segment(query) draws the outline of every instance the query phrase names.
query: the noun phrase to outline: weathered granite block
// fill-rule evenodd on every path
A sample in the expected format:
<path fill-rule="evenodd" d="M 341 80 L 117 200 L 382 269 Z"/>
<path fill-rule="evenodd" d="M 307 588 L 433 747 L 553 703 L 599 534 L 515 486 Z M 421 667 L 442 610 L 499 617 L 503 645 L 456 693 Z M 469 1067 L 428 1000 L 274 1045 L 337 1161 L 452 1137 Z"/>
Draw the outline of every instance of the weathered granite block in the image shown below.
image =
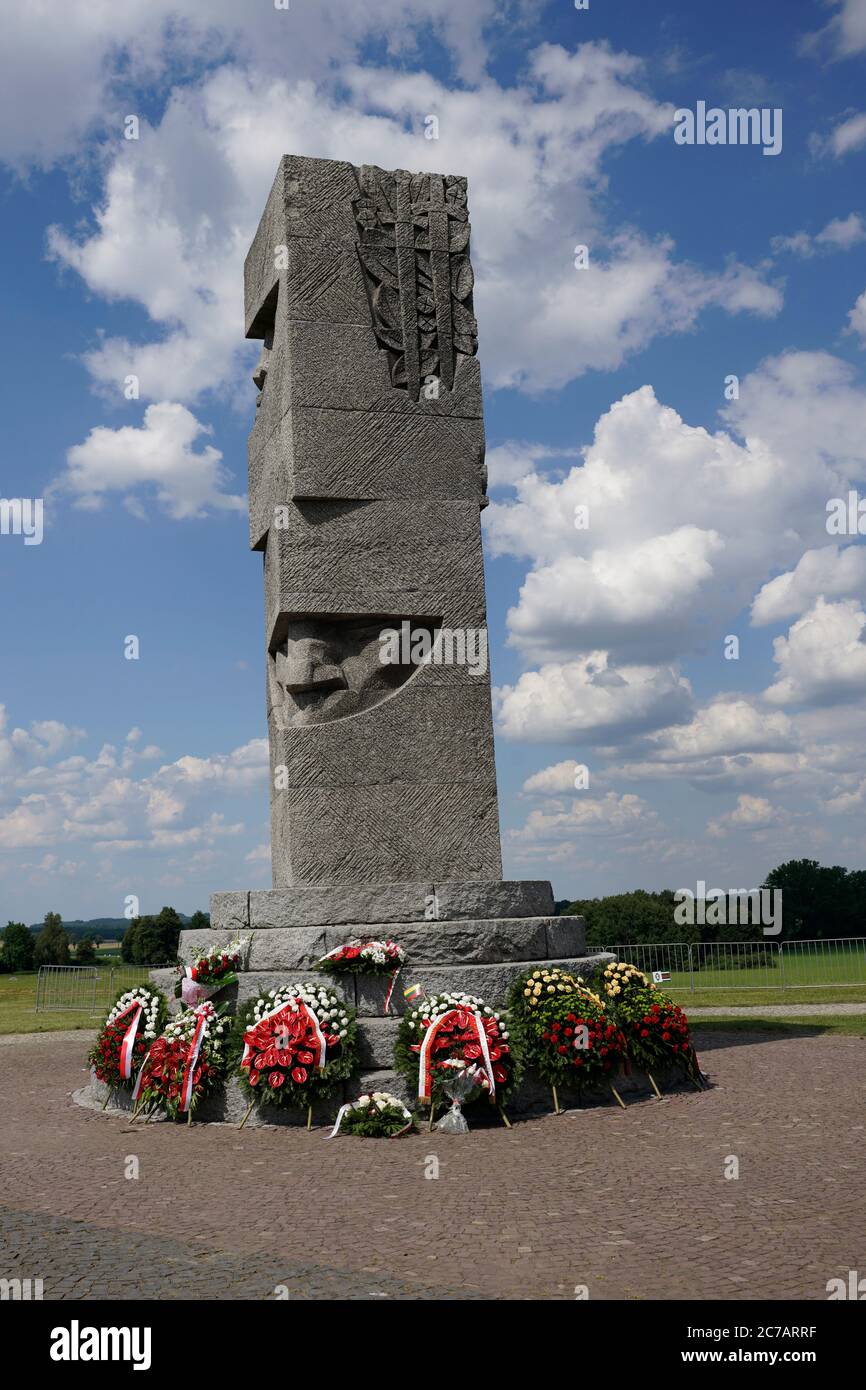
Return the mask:
<path fill-rule="evenodd" d="M 243 935 L 249 927 L 249 892 L 216 892 L 210 896 L 210 915 L 211 927 L 223 936 L 224 940 L 237 935 Z"/>
<path fill-rule="evenodd" d="M 261 931 L 253 933 L 248 966 L 250 970 L 309 970 L 328 950 L 326 929 L 319 927 L 295 927 L 278 931 Z M 212 930 L 186 930 L 181 933 L 178 951 L 180 960 L 185 964 L 192 964 L 202 955 L 225 944 L 225 934 Z"/>
<path fill-rule="evenodd" d="M 406 969 L 411 971 L 432 964 L 451 964 L 456 961 L 473 964 L 513 960 L 544 960 L 547 955 L 545 918 L 518 918 L 485 921 L 437 922 L 396 924 L 387 933 L 407 951 Z M 346 929 L 326 929 L 329 950 L 335 948 L 347 939 Z M 355 934 L 354 928 L 348 928 L 349 934 Z M 363 928 L 359 928 L 357 934 L 363 934 Z"/>
<path fill-rule="evenodd" d="M 422 881 L 348 885 L 294 886 L 249 893 L 249 922 L 254 931 L 301 926 L 359 926 L 382 927 L 368 935 L 394 934 L 394 924 L 464 920 L 487 921 L 494 918 L 547 917 L 553 905 L 550 885 L 542 882 L 498 879 L 463 883 Z M 583 918 L 572 918 L 568 921 L 582 926 Z"/>
<path fill-rule="evenodd" d="M 337 886 L 288 887 L 250 893 L 250 921 L 254 930 L 335 924 L 389 924 L 397 922 L 422 921 L 433 893 L 433 883 L 424 881 L 405 883 L 378 883 Z"/>
<path fill-rule="evenodd" d="M 484 880 L 479 882 L 437 882 L 434 886 L 437 903 L 437 914 L 442 920 L 529 916 L 536 917 L 552 916 L 554 907 L 553 893 L 549 881 L 522 881 Z M 551 955 L 570 954 L 572 951 L 552 951 Z"/>
<path fill-rule="evenodd" d="M 419 1006 L 407 1003 L 401 989 L 419 982 L 426 994 L 463 992 L 479 997 L 489 1006 L 497 1008 L 504 1006 L 511 985 L 523 973 L 538 966 L 540 962 L 531 960 L 475 964 L 424 965 L 414 968 L 407 966 L 392 997 L 391 1008 L 396 1014 Z M 388 979 L 359 975 L 356 979 L 356 1005 L 360 1017 L 383 1016 Z M 608 952 L 592 955 L 554 960 L 547 963 L 590 980 L 613 958 Z"/>

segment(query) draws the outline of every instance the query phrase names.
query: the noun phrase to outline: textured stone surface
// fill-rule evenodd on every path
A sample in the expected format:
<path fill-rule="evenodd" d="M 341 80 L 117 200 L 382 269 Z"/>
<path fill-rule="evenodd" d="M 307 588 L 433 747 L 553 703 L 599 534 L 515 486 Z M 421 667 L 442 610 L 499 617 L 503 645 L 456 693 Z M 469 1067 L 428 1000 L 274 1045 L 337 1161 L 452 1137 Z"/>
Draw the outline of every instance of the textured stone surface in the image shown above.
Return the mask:
<path fill-rule="evenodd" d="M 222 934 L 225 941 L 227 932 L 229 937 L 244 933 L 249 925 L 249 892 L 215 892 L 210 896 L 210 919 L 212 928 Z"/>
<path fill-rule="evenodd" d="M 551 885 L 546 881 L 499 880 L 495 881 L 435 883 L 439 918 L 446 919 L 534 916 L 553 916 L 554 903 Z M 572 953 L 573 947 L 563 952 L 553 951 L 553 955 Z"/>
<path fill-rule="evenodd" d="M 128 1116 L 71 1099 L 89 1081 L 82 1062 L 93 1035 L 84 1031 L 0 1038 L 0 1100 L 11 1157 L 0 1168 L 1 1233 L 8 1277 L 45 1277 L 44 1298 L 80 1305 L 82 1299 L 180 1300 L 224 1300 L 228 1319 L 257 1302 L 267 1308 L 281 1283 L 302 1303 L 368 1298 L 380 1319 L 383 1297 L 422 1300 L 560 1301 L 573 1307 L 576 1282 L 587 1285 L 591 1302 L 615 1300 L 623 1312 L 637 1300 L 704 1300 L 711 1326 L 720 1300 L 760 1301 L 777 1324 L 789 1301 L 827 1302 L 827 1280 L 864 1267 L 863 1038 L 716 1030 L 698 1035 L 699 1056 L 713 1083 L 708 1093 L 678 1088 L 659 1101 L 626 1097 L 626 1112 L 609 1101 L 504 1127 L 496 1120 L 464 1137 L 421 1132 L 392 1142 L 325 1138 L 325 1129 L 156 1124 L 129 1128 Z M 733 1148 L 740 1156 L 740 1181 L 724 1182 L 723 1161 Z M 140 1181 L 124 1180 L 130 1151 L 140 1158 Z M 440 1159 L 439 1180 L 424 1179 L 429 1154 Z M 454 1259 L 471 1231 L 472 1260 Z M 652 1258 L 648 1263 L 646 1230 L 652 1228 Z"/>
<path fill-rule="evenodd" d="M 329 951 L 356 937 L 393 938 L 407 951 L 406 971 L 425 965 L 474 964 L 520 961 L 544 961 L 552 954 L 548 946 L 551 927 L 562 941 L 555 918 L 529 917 L 525 918 L 373 924 L 350 923 L 336 927 L 312 926 L 273 927 L 253 932 L 248 969 L 261 970 L 310 968 Z M 180 934 L 179 957 L 184 964 L 191 964 L 208 950 L 225 945 L 225 934 L 215 930 L 185 930 Z M 583 951 L 584 933 L 582 919 L 574 919 L 568 934 L 569 956 Z"/>
<path fill-rule="evenodd" d="M 429 965 L 405 968 L 392 999 L 391 1009 L 398 1014 L 404 1012 L 407 1005 L 401 990 L 416 982 L 421 984 L 425 993 L 464 992 L 482 998 L 486 1004 L 496 1007 L 504 1005 L 510 986 L 521 974 L 538 966 L 539 961 L 505 962 L 476 964 Z M 361 975 L 356 977 L 356 1005 L 360 1016 L 382 1016 L 388 980 Z M 598 954 L 555 960 L 548 963 L 568 972 L 590 978 L 614 957 L 608 954 Z"/>
<path fill-rule="evenodd" d="M 435 664 L 383 677 L 377 636 L 357 637 L 378 622 L 486 631 L 479 511 L 485 500 L 484 435 L 465 178 L 284 156 L 245 265 L 246 333 L 264 344 L 255 375 L 260 391 L 249 450 L 250 542 L 265 553 L 268 716 L 272 775 L 272 860 L 275 886 L 498 878 L 501 874 L 489 670 Z M 508 915 L 507 905 L 461 909 L 460 917 Z"/>
<path fill-rule="evenodd" d="M 378 925 L 390 929 L 396 923 L 473 920 L 485 921 L 498 918 L 549 917 L 553 904 L 549 882 L 493 879 L 467 882 L 434 882 L 430 879 L 406 882 L 297 887 L 292 886 L 249 893 L 249 925 L 255 930 L 300 926 Z M 583 918 L 554 918 L 549 925 L 556 932 L 561 921 L 582 929 Z M 566 952 L 548 951 L 552 955 L 576 953 L 573 946 Z M 246 895 L 214 894 L 213 899 Z"/>

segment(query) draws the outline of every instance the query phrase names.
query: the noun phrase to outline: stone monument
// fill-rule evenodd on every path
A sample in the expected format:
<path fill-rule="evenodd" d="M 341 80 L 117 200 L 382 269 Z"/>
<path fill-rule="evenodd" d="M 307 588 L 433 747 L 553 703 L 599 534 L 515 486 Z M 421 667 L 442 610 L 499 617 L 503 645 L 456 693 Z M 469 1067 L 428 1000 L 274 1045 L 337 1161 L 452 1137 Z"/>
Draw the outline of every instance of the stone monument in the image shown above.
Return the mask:
<path fill-rule="evenodd" d="M 394 937 L 409 953 L 392 1007 L 403 1009 L 403 986 L 419 981 L 427 991 L 461 989 L 501 1004 L 513 978 L 536 963 L 552 962 L 577 971 L 591 969 L 581 918 L 554 918 L 550 883 L 502 880 L 480 519 L 486 500 L 485 443 L 465 178 L 286 156 L 281 162 L 245 266 L 246 334 L 263 345 L 253 379 L 259 391 L 249 446 L 250 545 L 263 557 L 273 883 L 271 891 L 218 892 L 211 897 L 211 931 L 183 931 L 180 950 L 184 963 L 236 933 L 254 933 L 249 972 L 240 977 L 241 1000 L 307 975 L 317 959 L 352 936 Z M 359 1088 L 400 1086 L 389 1070 L 395 1020 L 382 1017 L 384 984 L 370 977 L 341 976 L 336 985 L 359 1010 L 363 1065 Z"/>

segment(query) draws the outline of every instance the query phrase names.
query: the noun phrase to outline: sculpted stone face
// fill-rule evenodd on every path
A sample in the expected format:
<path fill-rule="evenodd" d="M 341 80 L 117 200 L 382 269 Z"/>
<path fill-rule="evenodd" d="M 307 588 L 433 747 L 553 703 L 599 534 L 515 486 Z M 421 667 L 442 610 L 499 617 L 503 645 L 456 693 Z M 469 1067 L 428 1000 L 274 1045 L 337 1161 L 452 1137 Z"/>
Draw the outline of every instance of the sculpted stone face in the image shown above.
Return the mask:
<path fill-rule="evenodd" d="M 383 663 L 381 633 L 400 624 L 401 619 L 391 617 L 334 619 L 324 618 L 290 620 L 285 637 L 272 654 L 272 697 L 275 710 L 286 725 L 304 725 L 328 722 L 372 708 L 405 683 L 417 668 L 414 664 Z M 431 637 L 436 628 L 427 624 Z"/>
<path fill-rule="evenodd" d="M 270 357 L 273 345 L 273 326 L 266 335 L 263 341 L 259 359 L 252 375 L 252 379 L 259 393 L 256 400 L 256 408 L 260 406 L 267 376 Z"/>

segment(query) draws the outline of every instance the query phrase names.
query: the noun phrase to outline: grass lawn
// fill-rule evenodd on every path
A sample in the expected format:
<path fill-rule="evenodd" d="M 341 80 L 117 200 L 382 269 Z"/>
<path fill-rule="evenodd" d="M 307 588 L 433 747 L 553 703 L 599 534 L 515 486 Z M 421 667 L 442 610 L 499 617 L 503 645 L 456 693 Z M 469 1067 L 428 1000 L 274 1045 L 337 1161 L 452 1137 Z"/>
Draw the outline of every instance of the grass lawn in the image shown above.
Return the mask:
<path fill-rule="evenodd" d="M 686 987 L 675 987 L 672 981 L 658 986 L 659 990 L 670 996 L 688 1012 L 690 1007 L 752 1006 L 757 1008 L 771 1004 L 783 1004 L 800 1005 L 834 1003 L 866 1003 L 866 986 L 798 988 L 785 990 L 749 988 L 717 990 L 697 990 L 693 993 Z"/>
<path fill-rule="evenodd" d="M 830 1034 L 866 1037 L 866 1015 L 833 1015 L 799 1016 L 795 1018 L 775 1017 L 763 1017 L 759 1015 L 754 1018 L 735 1017 L 727 1019 L 720 1017 L 709 1019 L 694 1019 L 693 1032 L 747 1032 L 764 1031 L 789 1036 L 795 1036 L 818 1031 Z"/>
<path fill-rule="evenodd" d="M 114 995 L 122 989 L 147 982 L 148 970 L 124 965 L 122 973 L 116 971 L 113 984 L 110 975 L 111 962 L 100 966 L 100 978 L 97 982 L 95 1012 L 72 1010 L 53 1010 L 36 1012 L 37 972 L 12 975 L 0 975 L 0 1034 L 48 1032 L 73 1029 L 90 1029 L 98 1027 Z"/>
<path fill-rule="evenodd" d="M 803 996 L 803 1002 L 820 1002 L 813 990 L 836 986 L 846 987 L 832 993 L 829 998 L 858 998 L 853 991 L 860 990 L 866 999 L 866 938 L 844 945 L 825 943 L 786 943 L 780 953 L 773 942 L 758 943 L 760 950 L 770 952 L 766 963 L 736 967 L 753 957 L 747 944 L 730 951 L 708 945 L 693 948 L 696 967 L 692 977 L 686 967 L 685 948 L 674 945 L 620 947 L 618 953 L 621 959 L 632 962 L 641 970 L 660 969 L 671 970 L 672 978 L 662 986 L 683 1004 L 688 997 L 697 1002 L 697 995 L 716 995 L 719 1003 L 733 1003 L 735 995 L 743 994 L 742 1002 L 770 1002 L 770 993 L 793 1002 Z"/>

